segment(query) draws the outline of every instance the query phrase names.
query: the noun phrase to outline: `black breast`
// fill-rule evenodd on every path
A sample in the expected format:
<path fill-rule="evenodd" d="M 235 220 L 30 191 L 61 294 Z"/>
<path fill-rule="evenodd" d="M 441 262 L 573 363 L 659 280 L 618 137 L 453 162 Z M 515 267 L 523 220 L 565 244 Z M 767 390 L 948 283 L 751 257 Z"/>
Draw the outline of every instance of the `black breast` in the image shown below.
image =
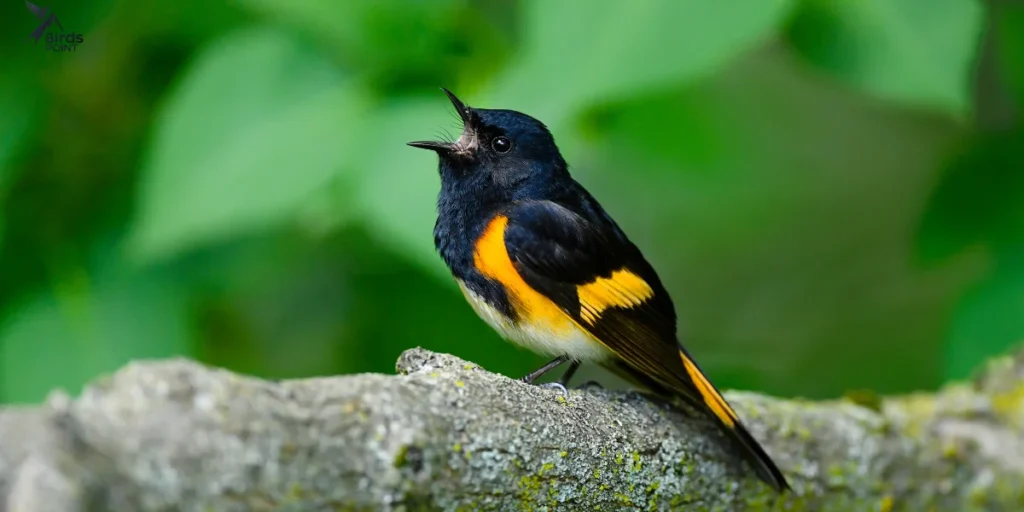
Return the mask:
<path fill-rule="evenodd" d="M 475 244 L 491 220 L 502 208 L 481 202 L 477 197 L 470 197 L 469 187 L 447 186 L 443 183 L 437 206 L 438 214 L 434 229 L 434 240 L 435 248 L 455 278 L 462 282 L 471 291 L 482 298 L 492 307 L 512 318 L 515 314 L 504 288 L 498 283 L 482 275 L 476 268 L 474 262 Z"/>

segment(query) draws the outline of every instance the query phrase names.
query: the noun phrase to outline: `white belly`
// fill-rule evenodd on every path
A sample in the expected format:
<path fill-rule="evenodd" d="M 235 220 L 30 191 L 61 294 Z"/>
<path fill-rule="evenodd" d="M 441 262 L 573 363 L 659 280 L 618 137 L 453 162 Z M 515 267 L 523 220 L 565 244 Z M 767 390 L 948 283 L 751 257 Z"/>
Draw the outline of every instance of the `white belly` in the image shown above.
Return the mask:
<path fill-rule="evenodd" d="M 463 283 L 459 281 L 459 285 L 468 301 L 479 316 L 506 340 L 539 354 L 553 357 L 565 355 L 578 362 L 597 363 L 611 358 L 612 353 L 600 343 L 568 318 L 564 326 L 560 326 L 556 329 L 549 325 L 530 325 L 520 322 L 517 326 L 509 321 L 494 308 L 466 287 Z"/>

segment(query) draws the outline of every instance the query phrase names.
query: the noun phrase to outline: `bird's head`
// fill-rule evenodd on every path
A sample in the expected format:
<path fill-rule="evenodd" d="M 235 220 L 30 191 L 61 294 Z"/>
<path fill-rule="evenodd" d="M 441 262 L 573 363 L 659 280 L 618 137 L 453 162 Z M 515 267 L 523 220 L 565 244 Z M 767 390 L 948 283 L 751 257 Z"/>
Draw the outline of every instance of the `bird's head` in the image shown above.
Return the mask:
<path fill-rule="evenodd" d="M 443 89 L 455 108 L 463 124 L 461 135 L 455 141 L 423 141 L 409 142 L 410 146 L 435 151 L 439 157 L 439 168 L 443 181 L 473 182 L 485 187 L 491 186 L 514 194 L 517 190 L 535 190 L 538 186 L 568 176 L 565 163 L 548 128 L 534 117 L 512 110 L 471 108 L 446 89 Z"/>

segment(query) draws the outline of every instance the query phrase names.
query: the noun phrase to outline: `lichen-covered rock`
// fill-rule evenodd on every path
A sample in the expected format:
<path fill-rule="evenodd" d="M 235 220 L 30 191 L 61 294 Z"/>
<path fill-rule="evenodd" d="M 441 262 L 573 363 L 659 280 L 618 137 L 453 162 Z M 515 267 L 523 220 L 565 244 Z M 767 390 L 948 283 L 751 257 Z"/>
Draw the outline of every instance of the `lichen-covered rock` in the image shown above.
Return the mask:
<path fill-rule="evenodd" d="M 726 393 L 741 416 L 786 473 L 795 491 L 780 497 L 756 479 L 709 420 L 642 395 L 597 389 L 572 390 L 567 400 L 560 393 L 520 383 L 451 356 L 415 349 L 401 355 L 397 376 L 359 375 L 269 383 L 181 360 L 135 363 L 91 386 L 75 401 L 59 394 L 37 411 L 0 411 L 0 496 L 11 512 L 178 510 L 367 510 L 518 511 L 709 510 L 942 511 L 1019 510 L 1024 502 L 1024 444 L 1021 433 L 1024 376 L 1019 359 L 994 361 L 973 385 L 954 385 L 936 394 L 885 399 L 868 396 L 823 403 L 779 400 L 750 393 Z"/>

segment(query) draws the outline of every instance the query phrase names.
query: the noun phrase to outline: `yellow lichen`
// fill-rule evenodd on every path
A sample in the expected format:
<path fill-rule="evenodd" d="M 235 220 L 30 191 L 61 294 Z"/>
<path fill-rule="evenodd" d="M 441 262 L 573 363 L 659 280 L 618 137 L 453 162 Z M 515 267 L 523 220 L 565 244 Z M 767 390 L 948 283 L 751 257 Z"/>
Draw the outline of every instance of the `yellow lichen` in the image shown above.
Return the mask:
<path fill-rule="evenodd" d="M 289 485 L 286 497 L 288 500 L 297 501 L 301 500 L 303 496 L 303 490 L 301 486 L 298 482 L 293 482 Z"/>
<path fill-rule="evenodd" d="M 949 459 L 954 459 L 958 458 L 959 454 L 959 450 L 955 442 L 953 442 L 948 440 L 943 443 L 942 448 L 943 457 Z"/>
<path fill-rule="evenodd" d="M 862 389 L 852 390 L 844 394 L 844 398 L 850 402 L 876 412 L 881 412 L 882 406 L 883 405 L 882 398 L 876 393 L 870 390 Z"/>
<path fill-rule="evenodd" d="M 1008 391 L 993 394 L 991 400 L 993 410 L 1001 417 L 1010 419 L 1014 419 L 1019 416 L 1018 414 L 1024 401 L 1024 384 L 1021 384 Z"/>
<path fill-rule="evenodd" d="M 522 510 L 533 510 L 533 504 L 536 503 L 542 483 L 539 477 L 526 475 L 521 477 L 518 483 L 520 503 Z"/>
<path fill-rule="evenodd" d="M 628 496 L 624 494 L 616 492 L 614 495 L 617 500 L 621 503 L 626 506 L 632 506 L 632 503 Z"/>
<path fill-rule="evenodd" d="M 880 506 L 880 512 L 892 512 L 894 504 L 893 496 L 889 495 L 885 495 L 882 499 Z"/>

